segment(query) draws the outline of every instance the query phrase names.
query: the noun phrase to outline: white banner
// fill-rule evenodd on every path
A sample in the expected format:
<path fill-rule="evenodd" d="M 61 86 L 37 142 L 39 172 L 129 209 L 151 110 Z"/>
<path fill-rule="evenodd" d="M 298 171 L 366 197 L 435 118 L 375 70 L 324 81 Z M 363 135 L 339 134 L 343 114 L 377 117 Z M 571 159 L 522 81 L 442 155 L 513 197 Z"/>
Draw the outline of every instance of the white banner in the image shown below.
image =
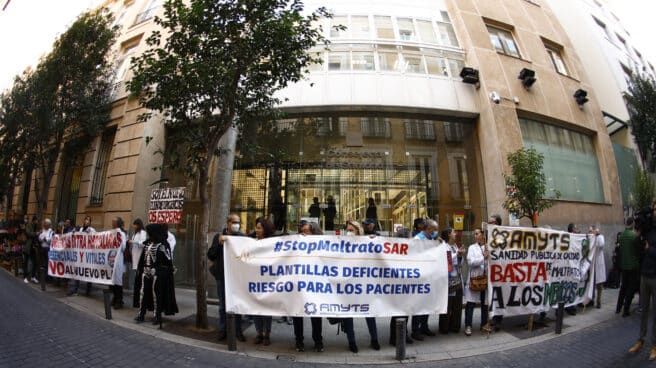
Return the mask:
<path fill-rule="evenodd" d="M 368 316 L 379 317 L 445 313 L 447 308 L 448 270 L 445 246 L 439 246 L 433 241 L 401 238 L 340 236 L 312 236 L 294 235 L 256 240 L 251 238 L 227 236 L 224 248 L 227 311 L 239 314 L 288 316 L 356 317 Z"/>
<path fill-rule="evenodd" d="M 492 307 L 494 315 L 502 315 L 507 316 L 531 314 L 546 311 L 562 302 L 569 306 L 587 302 L 591 299 L 592 287 L 590 280 L 594 278 L 594 250 L 585 234 L 575 234 L 542 228 L 507 227 L 488 225 L 487 236 L 490 255 L 488 269 L 488 284 L 493 292 L 488 294 L 488 301 Z"/>
<path fill-rule="evenodd" d="M 50 276 L 66 278 L 108 285 L 112 285 L 112 275 L 115 259 L 120 247 L 123 234 L 115 230 L 94 233 L 76 232 L 60 235 L 54 235 L 48 257 L 48 272 Z"/>

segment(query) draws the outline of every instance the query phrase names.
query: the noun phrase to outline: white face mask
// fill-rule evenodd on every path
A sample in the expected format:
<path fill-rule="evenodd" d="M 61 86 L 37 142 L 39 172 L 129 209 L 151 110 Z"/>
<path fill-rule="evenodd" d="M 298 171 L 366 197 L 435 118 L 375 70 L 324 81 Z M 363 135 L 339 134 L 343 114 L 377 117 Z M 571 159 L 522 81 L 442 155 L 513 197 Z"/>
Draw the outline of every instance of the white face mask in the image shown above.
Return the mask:
<path fill-rule="evenodd" d="M 347 231 L 346 234 L 348 236 L 355 236 L 355 232 L 351 231 Z"/>
<path fill-rule="evenodd" d="M 235 223 L 231 224 L 231 232 L 235 233 L 239 231 L 240 227 L 240 224 L 238 223 Z"/>

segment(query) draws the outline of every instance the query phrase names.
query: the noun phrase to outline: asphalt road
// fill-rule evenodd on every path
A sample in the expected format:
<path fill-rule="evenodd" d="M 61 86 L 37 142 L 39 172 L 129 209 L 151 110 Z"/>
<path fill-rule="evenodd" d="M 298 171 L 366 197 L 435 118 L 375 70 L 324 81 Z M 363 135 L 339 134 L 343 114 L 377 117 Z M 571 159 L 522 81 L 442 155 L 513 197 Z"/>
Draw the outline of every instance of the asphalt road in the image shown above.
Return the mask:
<path fill-rule="evenodd" d="M 312 367 L 320 364 L 304 364 L 286 361 L 267 360 L 220 352 L 166 341 L 115 325 L 108 321 L 77 311 L 35 288 L 23 284 L 21 279 L 14 278 L 4 271 L 0 271 L 0 367 L 234 367 L 263 367 L 270 368 L 296 366 Z M 596 367 L 656 367 L 656 362 L 648 362 L 649 344 L 638 354 L 630 354 L 626 351 L 636 340 L 640 316 L 636 314 L 628 318 L 618 318 L 566 335 L 540 343 L 505 351 L 445 361 L 391 365 L 395 367 L 528 367 L 535 368 Z"/>

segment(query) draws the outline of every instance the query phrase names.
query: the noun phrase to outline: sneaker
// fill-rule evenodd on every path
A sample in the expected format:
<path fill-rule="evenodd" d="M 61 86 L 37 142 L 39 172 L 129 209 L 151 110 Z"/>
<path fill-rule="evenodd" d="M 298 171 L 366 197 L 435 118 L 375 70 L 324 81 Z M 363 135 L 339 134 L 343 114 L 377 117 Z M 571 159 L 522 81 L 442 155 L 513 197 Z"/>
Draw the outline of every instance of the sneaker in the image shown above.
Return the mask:
<path fill-rule="evenodd" d="M 26 284 L 30 282 L 29 281 L 26 277 L 24 280 L 24 284 L 25 282 Z"/>
<path fill-rule="evenodd" d="M 317 342 L 319 343 L 315 343 L 314 347 L 314 351 L 319 353 L 324 351 L 324 347 L 322 342 Z"/>
<path fill-rule="evenodd" d="M 639 351 L 643 346 L 643 340 L 639 340 L 628 350 L 630 354 L 631 353 L 635 353 Z M 653 347 L 652 350 L 653 352 Z"/>
<path fill-rule="evenodd" d="M 34 277 L 32 277 L 31 280 L 33 283 L 37 284 L 40 282 Z"/>
<path fill-rule="evenodd" d="M 467 336 L 471 336 L 472 334 L 472 330 L 471 326 L 466 326 L 464 334 Z"/>

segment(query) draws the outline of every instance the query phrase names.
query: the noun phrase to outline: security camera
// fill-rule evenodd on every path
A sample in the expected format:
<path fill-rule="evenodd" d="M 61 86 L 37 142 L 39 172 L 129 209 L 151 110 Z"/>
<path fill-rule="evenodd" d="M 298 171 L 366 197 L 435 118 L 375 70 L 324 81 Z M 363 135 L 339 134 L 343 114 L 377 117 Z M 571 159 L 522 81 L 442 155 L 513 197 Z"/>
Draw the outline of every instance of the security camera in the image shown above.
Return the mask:
<path fill-rule="evenodd" d="M 495 91 L 494 91 L 490 93 L 490 100 L 496 104 L 499 104 L 501 100 L 501 96 Z"/>

